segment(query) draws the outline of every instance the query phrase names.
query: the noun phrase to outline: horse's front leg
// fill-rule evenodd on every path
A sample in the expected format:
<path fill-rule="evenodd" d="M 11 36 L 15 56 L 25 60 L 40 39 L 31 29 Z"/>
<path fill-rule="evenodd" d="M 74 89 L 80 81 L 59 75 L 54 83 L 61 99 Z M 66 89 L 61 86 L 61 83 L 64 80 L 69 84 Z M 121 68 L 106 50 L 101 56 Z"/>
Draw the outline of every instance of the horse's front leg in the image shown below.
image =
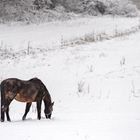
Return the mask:
<path fill-rule="evenodd" d="M 11 121 L 9 114 L 9 107 L 7 107 L 6 111 L 7 121 L 11 122 L 9 121 Z"/>
<path fill-rule="evenodd" d="M 41 118 L 41 108 L 42 100 L 38 100 L 40 101 L 37 101 L 37 117 L 39 121 Z"/>
<path fill-rule="evenodd" d="M 22 118 L 22 120 L 25 120 L 28 112 L 29 112 L 30 108 L 32 103 L 27 103 L 26 106 L 25 112 Z"/>

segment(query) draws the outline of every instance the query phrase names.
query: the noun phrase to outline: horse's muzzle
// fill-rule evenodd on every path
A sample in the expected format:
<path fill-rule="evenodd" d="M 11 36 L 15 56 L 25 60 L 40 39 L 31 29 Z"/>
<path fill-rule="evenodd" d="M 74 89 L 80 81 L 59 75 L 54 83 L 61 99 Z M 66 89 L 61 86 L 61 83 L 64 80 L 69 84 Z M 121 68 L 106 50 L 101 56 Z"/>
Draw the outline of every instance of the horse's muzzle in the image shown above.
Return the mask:
<path fill-rule="evenodd" d="M 46 118 L 47 119 L 51 119 L 51 114 L 45 114 Z"/>

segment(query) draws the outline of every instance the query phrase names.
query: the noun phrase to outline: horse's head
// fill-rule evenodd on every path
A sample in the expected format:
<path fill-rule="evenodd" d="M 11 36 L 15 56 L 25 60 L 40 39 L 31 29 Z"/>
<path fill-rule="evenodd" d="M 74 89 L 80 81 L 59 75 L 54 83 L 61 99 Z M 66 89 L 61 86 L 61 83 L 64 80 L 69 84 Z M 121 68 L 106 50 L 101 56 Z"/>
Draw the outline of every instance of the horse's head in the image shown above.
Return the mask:
<path fill-rule="evenodd" d="M 44 112 L 47 119 L 51 119 L 51 117 L 53 109 L 54 102 L 53 102 L 51 103 L 50 103 L 46 105 L 45 104 L 45 108 Z"/>

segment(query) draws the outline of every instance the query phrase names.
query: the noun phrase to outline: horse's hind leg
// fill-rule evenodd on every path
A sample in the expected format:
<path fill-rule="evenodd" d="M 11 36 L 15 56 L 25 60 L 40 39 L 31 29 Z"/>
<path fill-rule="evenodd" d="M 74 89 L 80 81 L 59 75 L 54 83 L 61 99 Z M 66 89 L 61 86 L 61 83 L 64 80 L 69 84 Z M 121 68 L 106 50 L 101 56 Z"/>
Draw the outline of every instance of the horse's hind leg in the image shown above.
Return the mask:
<path fill-rule="evenodd" d="M 6 113 L 7 119 L 7 121 L 11 121 L 9 114 L 9 107 L 7 107 Z"/>
<path fill-rule="evenodd" d="M 4 105 L 1 105 L 1 122 L 4 122 L 5 118 L 5 116 Z"/>
<path fill-rule="evenodd" d="M 7 120 L 8 121 L 12 121 L 10 120 L 9 111 L 9 106 L 11 102 L 12 102 L 16 95 L 17 94 L 15 94 L 12 92 L 8 93 L 6 94 L 8 94 L 6 99 L 5 97 L 5 99 L 4 103 L 5 101 L 4 106 L 4 112 L 6 112 Z"/>
<path fill-rule="evenodd" d="M 1 107 L 1 122 L 4 122 L 5 120 L 5 114 L 6 112 L 7 120 L 8 121 L 12 121 L 10 120 L 9 111 L 9 106 L 12 100 L 7 100 L 6 98 L 5 103 L 6 104 L 2 104 Z"/>
<path fill-rule="evenodd" d="M 30 109 L 32 103 L 27 103 L 26 106 L 25 112 L 22 118 L 22 120 L 25 120 L 26 118 L 26 116 Z"/>

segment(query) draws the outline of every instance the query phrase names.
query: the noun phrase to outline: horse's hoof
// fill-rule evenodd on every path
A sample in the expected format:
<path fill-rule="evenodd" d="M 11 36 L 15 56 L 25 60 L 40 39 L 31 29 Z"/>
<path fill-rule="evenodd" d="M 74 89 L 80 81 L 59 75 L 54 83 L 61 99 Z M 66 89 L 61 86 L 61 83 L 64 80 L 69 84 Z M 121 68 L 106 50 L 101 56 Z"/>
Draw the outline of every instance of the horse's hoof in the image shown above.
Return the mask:
<path fill-rule="evenodd" d="M 25 118 L 22 118 L 23 121 L 25 121 Z"/>
<path fill-rule="evenodd" d="M 22 118 L 23 122 L 26 118 L 24 115 Z"/>

